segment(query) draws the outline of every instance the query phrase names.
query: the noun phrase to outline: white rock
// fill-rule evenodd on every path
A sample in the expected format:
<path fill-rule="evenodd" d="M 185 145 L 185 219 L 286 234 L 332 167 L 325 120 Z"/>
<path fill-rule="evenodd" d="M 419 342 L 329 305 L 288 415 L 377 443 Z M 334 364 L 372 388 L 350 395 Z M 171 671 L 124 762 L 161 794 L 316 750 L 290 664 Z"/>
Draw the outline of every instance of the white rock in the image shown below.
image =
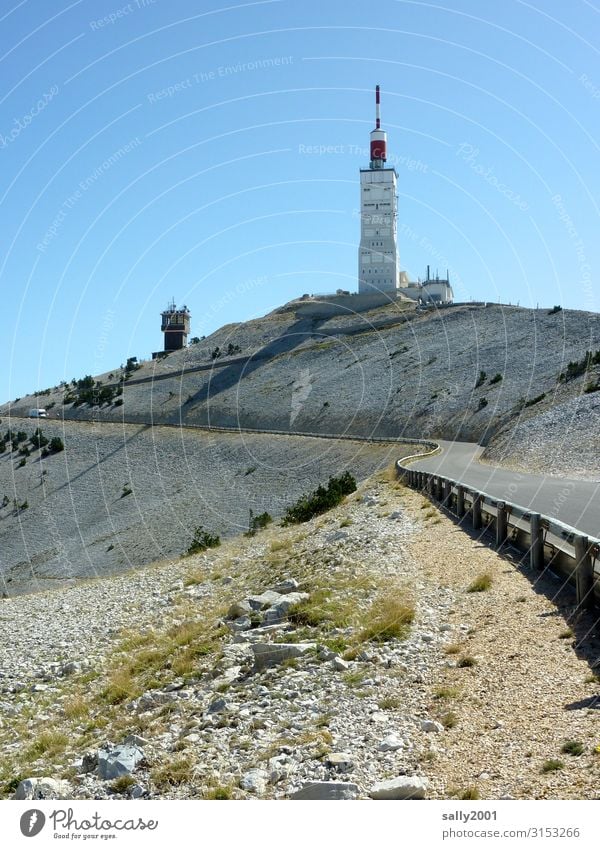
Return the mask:
<path fill-rule="evenodd" d="M 53 779 L 48 777 L 42 778 L 30 778 L 22 780 L 19 784 L 13 798 L 18 800 L 67 799 L 71 797 L 71 785 L 66 781 Z"/>
<path fill-rule="evenodd" d="M 273 588 L 273 592 L 280 594 L 285 594 L 293 592 L 297 589 L 299 585 L 298 581 L 292 578 L 287 578 L 279 583 Z"/>
<path fill-rule="evenodd" d="M 350 754 L 342 752 L 334 752 L 327 755 L 326 760 L 327 766 L 340 772 L 346 772 L 351 771 L 354 767 L 354 762 L 353 758 Z"/>
<path fill-rule="evenodd" d="M 378 747 L 379 750 L 384 752 L 389 751 L 396 751 L 404 746 L 404 741 L 400 739 L 394 734 L 390 734 L 383 739 L 380 743 Z"/>
<path fill-rule="evenodd" d="M 101 779 L 108 780 L 115 779 L 123 775 L 130 774 L 144 758 L 144 752 L 136 745 L 123 744 L 122 746 L 110 750 L 102 749 L 98 750 L 98 774 Z"/>
<path fill-rule="evenodd" d="M 333 668 L 337 671 L 347 671 L 350 667 L 350 663 L 338 656 L 335 656 L 332 661 Z"/>
<path fill-rule="evenodd" d="M 259 669 L 268 666 L 272 666 L 281 663 L 287 659 L 300 657 L 314 650 L 316 645 L 315 643 L 267 643 L 259 642 L 251 645 L 255 660 L 255 668 Z"/>
<path fill-rule="evenodd" d="M 299 800 L 349 800 L 356 799 L 359 793 L 359 789 L 358 785 L 348 782 L 322 781 L 306 783 L 297 791 L 290 794 L 288 798 Z"/>
<path fill-rule="evenodd" d="M 258 795 L 262 795 L 266 789 L 268 778 L 268 774 L 263 769 L 252 769 L 243 775 L 240 781 L 240 787 L 248 792 Z"/>
<path fill-rule="evenodd" d="M 424 799 L 428 783 L 426 779 L 415 776 L 401 776 L 397 778 L 379 782 L 372 787 L 369 794 L 372 799 L 381 800 L 393 800 Z"/>
<path fill-rule="evenodd" d="M 421 730 L 427 732 L 442 732 L 444 729 L 442 725 L 438 722 L 431 720 L 422 720 L 420 724 Z"/>

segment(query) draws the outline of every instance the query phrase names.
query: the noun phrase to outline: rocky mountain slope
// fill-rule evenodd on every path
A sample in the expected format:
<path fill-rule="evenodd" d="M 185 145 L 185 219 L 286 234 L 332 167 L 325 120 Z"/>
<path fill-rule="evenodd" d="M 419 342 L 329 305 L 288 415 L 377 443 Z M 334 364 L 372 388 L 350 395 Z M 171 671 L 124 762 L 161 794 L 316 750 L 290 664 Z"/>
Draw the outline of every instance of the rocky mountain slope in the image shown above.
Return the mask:
<path fill-rule="evenodd" d="M 521 422 L 534 428 L 538 417 L 552 409 L 558 425 L 573 422 L 573 409 L 586 412 L 580 401 L 600 385 L 597 363 L 587 375 L 577 374 L 564 383 L 558 379 L 572 361 L 580 361 L 587 351 L 600 350 L 600 315 L 575 311 L 532 310 L 502 305 L 457 305 L 439 311 L 419 313 L 412 304 L 389 305 L 366 313 L 322 318 L 304 314 L 305 302 L 294 302 L 260 319 L 224 327 L 206 339 L 161 359 L 142 363 L 140 368 L 97 376 L 105 389 L 125 377 L 121 393 L 108 402 L 76 404 L 77 388 L 71 385 L 1 406 L 0 415 L 25 415 L 30 407 L 51 405 L 53 417 L 146 423 L 197 424 L 331 434 L 437 437 L 493 443 L 495 432 L 503 431 L 503 446 L 511 445 L 517 463 L 527 463 L 530 455 Z M 578 431 L 581 451 L 588 457 L 590 432 Z M 492 456 L 508 460 L 504 450 Z M 554 448 L 546 444 L 539 452 Z"/>
<path fill-rule="evenodd" d="M 599 647 L 588 615 L 574 616 L 571 599 L 550 576 L 533 575 L 462 532 L 419 495 L 378 474 L 334 510 L 303 525 L 285 529 L 272 527 L 252 538 L 237 538 L 210 552 L 66 589 L 0 601 L 0 788 L 3 797 L 32 798 L 354 798 L 393 799 L 599 798 L 600 760 L 597 715 Z"/>
<path fill-rule="evenodd" d="M 82 422 L 37 421 L 13 418 L 10 423 L 16 439 L 20 431 L 24 438 L 13 451 L 8 443 L 0 457 L 0 590 L 11 594 L 60 585 L 79 578 L 117 572 L 166 557 L 177 557 L 186 551 L 198 526 L 223 538 L 245 532 L 249 527 L 249 511 L 278 517 L 301 496 L 345 470 L 350 470 L 359 481 L 390 462 L 404 446 L 283 436 L 213 433 L 175 428 Z M 40 424 L 44 439 L 61 438 L 65 450 L 45 456 L 29 440 Z"/>

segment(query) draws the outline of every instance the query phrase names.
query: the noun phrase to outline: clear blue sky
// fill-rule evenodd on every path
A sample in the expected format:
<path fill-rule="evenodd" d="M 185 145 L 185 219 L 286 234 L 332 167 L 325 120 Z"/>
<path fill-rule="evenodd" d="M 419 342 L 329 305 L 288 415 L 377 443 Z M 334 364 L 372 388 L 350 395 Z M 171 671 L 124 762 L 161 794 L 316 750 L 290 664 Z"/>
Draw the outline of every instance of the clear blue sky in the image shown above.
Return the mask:
<path fill-rule="evenodd" d="M 368 135 L 373 126 L 373 88 L 380 82 L 389 155 L 399 174 L 400 263 L 413 277 L 449 265 L 457 297 L 598 310 L 600 140 L 600 11 L 589 1 L 451 0 L 437 4 L 407 0 L 372 2 L 272 0 L 235 4 L 181 0 L 0 1 L 0 191 L 2 218 L 0 262 L 4 350 L 0 397 L 2 401 L 88 373 L 98 373 L 162 347 L 159 314 L 172 296 L 192 310 L 192 334 L 205 335 L 223 324 L 259 315 L 302 293 L 356 289 L 358 169 L 367 165 Z"/>

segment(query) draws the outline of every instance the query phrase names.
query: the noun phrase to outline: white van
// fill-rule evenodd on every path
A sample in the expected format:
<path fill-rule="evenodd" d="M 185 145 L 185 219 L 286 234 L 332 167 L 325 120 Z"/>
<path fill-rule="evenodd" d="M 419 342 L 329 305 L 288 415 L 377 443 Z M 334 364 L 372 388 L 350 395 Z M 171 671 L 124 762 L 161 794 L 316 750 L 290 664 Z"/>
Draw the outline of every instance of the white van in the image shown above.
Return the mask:
<path fill-rule="evenodd" d="M 48 415 L 45 409 L 41 408 L 36 409 L 30 409 L 28 416 L 30 418 L 48 418 Z"/>

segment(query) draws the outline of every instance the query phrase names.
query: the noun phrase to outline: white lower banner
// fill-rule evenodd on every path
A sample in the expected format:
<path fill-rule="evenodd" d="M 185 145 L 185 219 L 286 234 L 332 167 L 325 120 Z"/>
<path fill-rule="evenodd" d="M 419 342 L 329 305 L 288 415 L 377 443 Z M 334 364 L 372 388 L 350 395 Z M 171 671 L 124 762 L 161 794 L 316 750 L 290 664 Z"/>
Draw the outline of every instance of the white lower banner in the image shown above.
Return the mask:
<path fill-rule="evenodd" d="M 385 846 L 491 846 L 530 847 L 543 842 L 545 847 L 598 847 L 598 807 L 595 801 L 479 801 L 466 803 L 450 801 L 400 801 L 383 806 L 364 801 L 353 801 L 337 804 L 310 801 L 301 807 L 278 801 L 237 802 L 233 811 L 210 801 L 54 801 L 7 802 L 0 803 L 1 847 L 63 845 L 68 841 L 84 844 L 109 842 L 118 847 L 169 847 L 175 841 L 178 847 L 194 847 L 208 844 L 265 849 L 280 841 L 288 849 L 298 847 L 314 849 L 342 844 L 345 849 Z"/>

